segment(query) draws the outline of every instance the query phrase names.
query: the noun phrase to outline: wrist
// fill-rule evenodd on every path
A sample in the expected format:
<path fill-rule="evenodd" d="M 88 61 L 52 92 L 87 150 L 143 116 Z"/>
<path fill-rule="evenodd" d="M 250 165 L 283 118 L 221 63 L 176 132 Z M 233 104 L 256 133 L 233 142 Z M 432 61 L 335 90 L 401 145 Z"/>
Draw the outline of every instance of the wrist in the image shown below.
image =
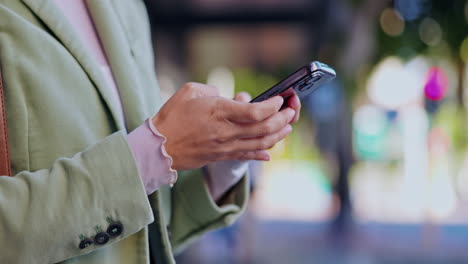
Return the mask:
<path fill-rule="evenodd" d="M 148 195 L 159 189 L 162 185 L 173 184 L 177 178 L 177 172 L 171 168 L 172 158 L 166 154 L 163 146 L 165 138 L 157 133 L 157 130 L 153 130 L 150 120 L 147 121 L 128 135 L 128 142 L 131 149 L 137 165 L 141 179 L 145 187 L 146 192 Z"/>
<path fill-rule="evenodd" d="M 152 120 L 148 120 L 148 124 L 149 128 L 153 134 L 153 135 L 162 139 L 161 150 L 162 155 L 169 161 L 169 169 L 174 172 L 176 172 L 177 171 L 175 166 L 173 157 L 167 150 L 167 137 L 156 127 L 154 122 Z"/>

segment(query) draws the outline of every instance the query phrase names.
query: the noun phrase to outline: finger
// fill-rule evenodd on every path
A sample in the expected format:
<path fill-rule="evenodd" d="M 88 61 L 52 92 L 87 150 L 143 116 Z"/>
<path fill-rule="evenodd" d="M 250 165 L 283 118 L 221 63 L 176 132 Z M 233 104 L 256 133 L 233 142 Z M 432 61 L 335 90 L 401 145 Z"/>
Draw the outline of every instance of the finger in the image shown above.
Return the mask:
<path fill-rule="evenodd" d="M 250 102 L 251 98 L 250 94 L 246 92 L 241 92 L 237 94 L 234 98 L 234 100 L 246 103 Z"/>
<path fill-rule="evenodd" d="M 289 98 L 289 99 L 287 103 L 287 107 L 291 108 L 295 111 L 295 115 L 293 119 L 292 119 L 290 123 L 294 123 L 298 121 L 300 117 L 301 103 L 299 98 L 296 93 Z"/>
<path fill-rule="evenodd" d="M 292 127 L 288 123 L 288 125 L 281 129 L 279 132 L 262 137 L 258 138 L 237 140 L 235 147 L 238 151 L 246 151 L 265 150 L 270 148 L 278 142 L 284 138 L 292 131 Z"/>
<path fill-rule="evenodd" d="M 277 132 L 289 124 L 296 114 L 292 108 L 286 108 L 277 113 L 265 120 L 257 123 L 245 123 L 241 124 L 233 123 L 234 126 L 232 130 L 233 138 L 245 139 L 250 138 L 256 138 L 276 133 Z"/>
<path fill-rule="evenodd" d="M 220 106 L 224 112 L 225 116 L 229 121 L 236 122 L 259 122 L 264 120 L 268 118 L 274 114 L 279 111 L 284 101 L 282 97 L 276 96 L 262 102 L 254 103 L 247 103 L 231 100 L 222 100 L 223 104 Z"/>
<path fill-rule="evenodd" d="M 260 150 L 258 151 L 250 151 L 231 153 L 226 155 L 221 159 L 224 160 L 254 160 L 265 161 L 269 161 L 271 158 L 270 154 L 266 151 L 264 150 Z"/>

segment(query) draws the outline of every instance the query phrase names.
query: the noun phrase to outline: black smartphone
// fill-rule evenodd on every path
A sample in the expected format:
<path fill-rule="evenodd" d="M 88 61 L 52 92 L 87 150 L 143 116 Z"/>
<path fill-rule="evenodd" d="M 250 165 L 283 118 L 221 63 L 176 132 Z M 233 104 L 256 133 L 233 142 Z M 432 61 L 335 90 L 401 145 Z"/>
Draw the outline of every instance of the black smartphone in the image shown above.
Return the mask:
<path fill-rule="evenodd" d="M 329 81 L 333 80 L 336 76 L 335 70 L 326 64 L 317 61 L 313 61 L 308 65 L 302 67 L 292 74 L 280 82 L 264 92 L 250 101 L 251 103 L 264 101 L 274 96 L 279 95 L 285 98 L 285 103 L 290 96 L 291 96 L 295 93 L 301 98 L 307 95 Z"/>

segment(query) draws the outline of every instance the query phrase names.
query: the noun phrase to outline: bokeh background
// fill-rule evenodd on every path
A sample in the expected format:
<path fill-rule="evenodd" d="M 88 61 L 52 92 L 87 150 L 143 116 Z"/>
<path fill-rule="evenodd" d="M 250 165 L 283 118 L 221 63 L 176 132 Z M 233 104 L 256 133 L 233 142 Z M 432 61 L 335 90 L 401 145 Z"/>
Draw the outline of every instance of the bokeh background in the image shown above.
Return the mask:
<path fill-rule="evenodd" d="M 468 74 L 468 0 L 154 0 L 145 0 L 152 24 L 157 75 L 166 100 L 185 82 L 195 81 L 217 85 L 224 96 L 232 97 L 235 91 L 249 91 L 254 97 L 301 66 L 317 59 L 334 67 L 338 75 L 336 80 L 303 99 L 303 110 L 301 119 L 290 136 L 271 150 L 273 160 L 267 163 L 251 162 L 252 194 L 248 211 L 234 226 L 207 234 L 176 259 L 180 263 L 468 263 L 468 126 L 467 122 Z"/>

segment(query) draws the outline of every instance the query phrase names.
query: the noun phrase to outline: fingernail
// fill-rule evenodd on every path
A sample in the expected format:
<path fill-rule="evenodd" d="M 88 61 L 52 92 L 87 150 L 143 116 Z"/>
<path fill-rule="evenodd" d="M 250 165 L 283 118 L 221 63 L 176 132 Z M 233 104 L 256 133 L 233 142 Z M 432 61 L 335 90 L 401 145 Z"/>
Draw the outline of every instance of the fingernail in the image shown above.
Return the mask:
<path fill-rule="evenodd" d="M 275 96 L 279 99 L 276 100 L 278 100 L 278 104 L 282 105 L 284 102 L 284 98 L 280 96 Z"/>
<path fill-rule="evenodd" d="M 286 129 L 287 133 L 290 133 L 292 130 L 292 126 L 288 124 Z"/>

